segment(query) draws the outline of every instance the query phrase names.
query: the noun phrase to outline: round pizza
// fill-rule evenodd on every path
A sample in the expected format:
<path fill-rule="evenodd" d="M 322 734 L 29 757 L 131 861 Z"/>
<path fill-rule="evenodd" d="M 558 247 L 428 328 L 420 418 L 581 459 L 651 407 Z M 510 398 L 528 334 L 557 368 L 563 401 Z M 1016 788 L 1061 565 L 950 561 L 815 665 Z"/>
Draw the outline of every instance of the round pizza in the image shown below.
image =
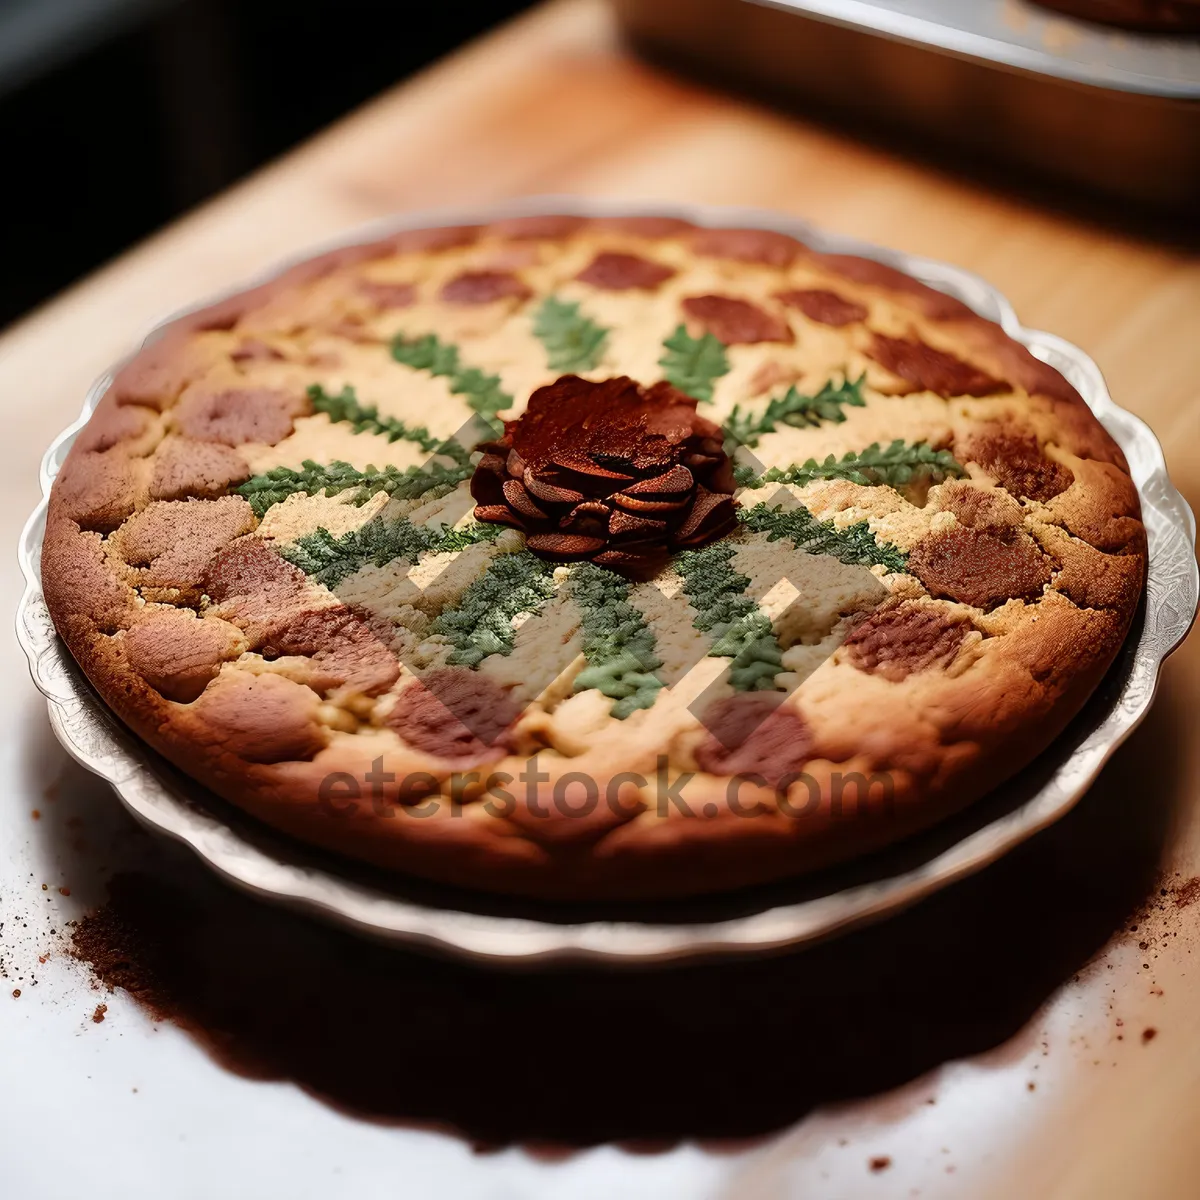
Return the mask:
<path fill-rule="evenodd" d="M 307 842 L 399 872 L 478 889 L 549 898 L 650 898 L 742 888 L 869 852 L 960 810 L 1032 761 L 1079 711 L 1122 646 L 1145 584 L 1146 546 L 1137 493 L 1122 453 L 1064 377 L 960 302 L 872 259 L 819 253 L 773 230 L 701 227 L 666 218 L 539 217 L 403 233 L 314 259 L 259 287 L 173 323 L 121 369 L 76 441 L 51 493 L 41 571 L 55 626 L 101 696 L 138 735 L 186 772 L 257 819 Z"/>

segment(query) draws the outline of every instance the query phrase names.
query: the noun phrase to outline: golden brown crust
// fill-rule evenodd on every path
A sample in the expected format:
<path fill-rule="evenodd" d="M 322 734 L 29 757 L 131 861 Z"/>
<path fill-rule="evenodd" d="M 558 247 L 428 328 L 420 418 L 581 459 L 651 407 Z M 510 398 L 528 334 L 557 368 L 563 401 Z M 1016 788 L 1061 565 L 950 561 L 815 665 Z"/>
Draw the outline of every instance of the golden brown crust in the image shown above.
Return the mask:
<path fill-rule="evenodd" d="M 1042 751 L 1081 707 L 1119 650 L 1145 585 L 1146 547 L 1136 491 L 1121 452 L 1067 381 L 962 303 L 872 260 L 818 254 L 776 231 L 697 228 L 663 217 L 586 220 L 554 216 L 412 232 L 331 253 L 179 322 L 123 368 L 69 455 L 52 494 L 43 553 L 43 589 L 57 629 L 106 701 L 148 743 L 212 789 L 278 829 L 372 863 L 468 886 L 550 897 L 645 897 L 741 887 L 861 853 L 928 825 L 987 791 Z M 385 553 L 362 554 L 348 576 L 295 567 L 279 554 L 321 528 L 326 543 L 429 503 L 449 523 L 463 520 L 466 486 L 428 503 L 298 492 L 257 510 L 235 489 L 277 468 L 299 472 L 307 459 L 418 467 L 429 453 L 378 421 L 427 423 L 433 440 L 450 436 L 472 415 L 453 377 L 391 363 L 390 337 L 435 332 L 460 349 L 459 367 L 493 372 L 517 404 L 554 377 L 531 330 L 538 299 L 555 292 L 612 331 L 592 378 L 631 374 L 653 385 L 664 340 L 679 324 L 724 342 L 728 361 L 708 413 L 727 421 L 735 404 L 759 413 L 778 388 L 815 392 L 826 374 L 864 375 L 865 405 L 808 426 L 778 426 L 754 450 L 771 467 L 896 439 L 928 443 L 961 463 L 961 477 L 906 490 L 829 479 L 784 489 L 817 519 L 841 529 L 864 524 L 892 556 L 869 572 L 739 533 L 735 564 L 784 654 L 773 692 L 738 692 L 720 679 L 687 589 L 639 583 L 626 597 L 658 637 L 657 695 L 614 717 L 598 691 L 571 686 L 585 659 L 569 586 L 543 596 L 550 634 L 515 621 L 507 649 L 473 664 L 454 659 L 436 621 L 508 544 L 486 542 L 393 569 Z M 334 397 L 350 382 L 377 408 L 376 424 L 315 411 L 310 386 Z M 808 572 L 811 606 L 770 607 L 773 584 Z M 714 689 L 702 723 L 690 714 L 689 678 Z M 411 390 L 391 402 L 392 379 Z"/>

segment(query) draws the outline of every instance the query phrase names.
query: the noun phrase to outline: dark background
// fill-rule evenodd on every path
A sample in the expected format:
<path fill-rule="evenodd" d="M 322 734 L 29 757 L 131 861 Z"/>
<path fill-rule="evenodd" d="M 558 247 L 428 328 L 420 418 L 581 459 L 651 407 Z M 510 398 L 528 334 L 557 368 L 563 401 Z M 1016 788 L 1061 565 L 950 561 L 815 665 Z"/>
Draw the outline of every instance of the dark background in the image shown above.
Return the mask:
<path fill-rule="evenodd" d="M 499 0 L 417 5 L 405 0 L 19 0 L 0 0 L 0 327 L 185 210 L 481 32 L 531 5 L 532 0 Z"/>

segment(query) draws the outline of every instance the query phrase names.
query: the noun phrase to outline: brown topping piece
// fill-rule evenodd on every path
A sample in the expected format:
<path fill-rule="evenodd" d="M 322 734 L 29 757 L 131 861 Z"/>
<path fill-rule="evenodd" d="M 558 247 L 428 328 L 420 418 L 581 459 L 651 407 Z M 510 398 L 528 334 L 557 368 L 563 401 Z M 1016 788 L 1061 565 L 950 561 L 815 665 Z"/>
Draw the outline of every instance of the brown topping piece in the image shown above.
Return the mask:
<path fill-rule="evenodd" d="M 220 609 L 220 614 L 247 632 L 256 645 L 291 614 L 312 608 L 312 591 L 303 572 L 285 560 L 257 536 L 242 537 L 216 553 L 208 562 L 201 576 L 201 588 Z"/>
<path fill-rule="evenodd" d="M 261 650 L 265 658 L 301 656 L 311 659 L 311 670 L 304 680 L 307 685 L 320 692 L 342 689 L 365 696 L 376 696 L 388 690 L 399 677 L 400 671 L 398 660 L 367 625 L 347 608 L 331 607 L 302 613 L 271 629 Z"/>
<path fill-rule="evenodd" d="M 430 672 L 401 692 L 388 718 L 388 723 L 409 745 L 428 754 L 460 764 L 477 764 L 502 758 L 505 752 L 505 736 L 509 727 L 519 714 L 520 706 L 507 691 L 482 674 L 464 669 L 445 668 Z"/>
<path fill-rule="evenodd" d="M 771 788 L 777 787 L 784 776 L 801 770 L 809 757 L 812 741 L 810 730 L 801 716 L 791 709 L 782 707 L 783 698 L 776 693 L 742 693 L 719 701 L 705 710 L 702 721 L 708 733 L 694 754 L 700 770 L 717 775 L 745 775 L 762 777 Z"/>
<path fill-rule="evenodd" d="M 327 278 L 335 272 L 387 256 L 394 252 L 394 239 L 382 239 L 373 242 L 337 248 L 298 264 L 267 285 L 265 290 L 267 296 L 277 295 L 300 285 L 305 285 Z"/>
<path fill-rule="evenodd" d="M 536 390 L 521 418 L 507 422 L 504 439 L 487 445 L 471 483 L 476 519 L 524 529 L 528 549 L 553 561 L 589 559 L 633 577 L 646 578 L 656 573 L 672 550 L 702 545 L 729 532 L 735 524 L 734 480 L 718 427 L 697 414 L 695 401 L 663 382 L 645 390 L 626 376 L 597 383 L 566 375 L 552 385 Z"/>
<path fill-rule="evenodd" d="M 112 531 L 135 511 L 138 481 L 133 462 L 122 445 L 101 453 L 72 454 L 72 469 L 54 487 L 63 512 L 83 529 L 104 533 Z"/>
<path fill-rule="evenodd" d="M 850 281 L 905 294 L 918 299 L 921 312 L 931 320 L 954 320 L 974 317 L 972 310 L 955 298 L 935 289 L 896 269 L 871 259 L 848 255 L 817 254 L 813 256 L 814 262 Z"/>
<path fill-rule="evenodd" d="M 596 218 L 592 223 L 595 228 L 607 229 L 637 237 L 652 239 L 664 238 L 681 235 L 694 228 L 687 222 L 677 218 L 647 215 L 643 216 L 629 215 L 631 216 Z"/>
<path fill-rule="evenodd" d="M 303 410 L 304 402 L 289 393 L 266 389 L 227 389 L 218 391 L 196 388 L 185 393 L 175 411 L 179 429 L 185 435 L 196 440 L 234 446 L 250 443 L 276 444 L 293 432 L 293 417 Z"/>
<path fill-rule="evenodd" d="M 444 284 L 440 292 L 441 299 L 448 302 L 467 305 L 483 305 L 503 299 L 527 300 L 532 294 L 532 290 L 525 282 L 512 272 L 492 270 L 464 272 Z"/>
<path fill-rule="evenodd" d="M 803 377 L 803 370 L 793 364 L 783 364 L 773 360 L 766 360 L 756 371 L 749 384 L 751 394 L 758 395 L 779 387 L 793 384 Z"/>
<path fill-rule="evenodd" d="M 840 327 L 865 320 L 869 312 L 866 306 L 856 301 L 848 299 L 832 291 L 820 289 L 793 289 L 775 293 L 775 298 L 787 306 L 797 308 L 812 321 L 832 327 Z"/>
<path fill-rule="evenodd" d="M 395 252 L 399 254 L 436 252 L 471 244 L 478 240 L 481 229 L 477 226 L 448 226 L 436 228 L 403 231 L 390 241 Z"/>
<path fill-rule="evenodd" d="M 929 391 L 946 398 L 961 396 L 980 397 L 1011 390 L 1006 382 L 994 378 L 980 369 L 946 352 L 935 349 L 918 339 L 894 338 L 875 332 L 867 355 L 912 385 L 909 391 Z"/>
<path fill-rule="evenodd" d="M 692 240 L 692 249 L 697 255 L 725 258 L 777 267 L 787 267 L 793 263 L 803 248 L 795 238 L 771 230 L 751 229 L 702 229 L 697 231 Z"/>
<path fill-rule="evenodd" d="M 978 486 L 969 482 L 955 480 L 943 484 L 940 490 L 938 505 L 941 510 L 952 512 L 961 525 L 1004 535 L 1010 530 L 1021 525 L 1023 521 L 1023 512 L 1019 503 L 1005 491 Z"/>
<path fill-rule="evenodd" d="M 196 332 L 228 332 L 233 330 L 247 311 L 247 298 L 251 293 L 230 297 L 183 318 L 181 327 Z"/>
<path fill-rule="evenodd" d="M 486 233 L 518 240 L 563 239 L 575 233 L 587 223 L 584 218 L 568 215 L 534 215 L 509 218 L 493 222 L 487 228 Z"/>
<path fill-rule="evenodd" d="M 281 599 L 303 588 L 305 577 L 303 572 L 283 559 L 258 537 L 247 537 L 238 540 L 213 557 L 207 565 L 201 581 L 205 592 L 214 603 L 224 603 L 235 598 L 273 591 Z"/>
<path fill-rule="evenodd" d="M 203 377 L 215 361 L 214 353 L 191 340 L 181 330 L 165 335 L 144 349 L 116 375 L 111 390 L 118 405 L 137 404 L 162 410 L 170 406 L 187 386 Z"/>
<path fill-rule="evenodd" d="M 842 644 L 849 660 L 858 670 L 879 675 L 893 682 L 900 682 L 912 674 L 935 668 L 948 666 L 954 659 L 964 638 L 971 628 L 969 622 L 940 608 L 906 601 L 882 606 L 857 624 Z"/>
<path fill-rule="evenodd" d="M 574 561 L 591 557 L 606 546 L 606 538 L 602 536 L 589 536 L 581 534 L 546 533 L 544 534 L 532 534 L 527 537 L 526 545 L 533 553 L 553 561 Z"/>
<path fill-rule="evenodd" d="M 1074 476 L 1068 468 L 1043 456 L 1036 435 L 996 430 L 972 438 L 964 450 L 965 460 L 977 462 L 1013 496 L 1045 502 L 1062 493 L 1074 482 Z"/>
<path fill-rule="evenodd" d="M 1056 577 L 1054 586 L 1082 608 L 1109 609 L 1122 613 L 1128 612 L 1137 607 L 1139 598 L 1145 586 L 1146 573 L 1144 560 L 1134 555 L 1105 555 L 1090 548 L 1080 551 L 1074 546 L 1076 553 L 1069 558 L 1065 567 Z"/>
<path fill-rule="evenodd" d="M 315 718 L 319 698 L 311 689 L 275 674 L 252 675 L 239 671 L 227 671 L 212 682 L 189 711 L 208 728 L 206 740 L 214 740 L 221 750 L 252 763 L 273 763 L 309 759 L 325 745 L 326 734 Z"/>
<path fill-rule="evenodd" d="M 410 307 L 415 301 L 417 292 L 415 284 L 408 282 L 395 282 L 370 279 L 360 279 L 357 283 L 357 291 L 372 304 L 381 309 Z"/>
<path fill-rule="evenodd" d="M 356 313 L 350 313 L 329 321 L 323 325 L 323 331 L 348 341 L 360 344 L 368 344 L 379 340 L 365 322 L 362 316 Z M 341 357 L 334 353 L 326 353 L 319 355 L 312 355 L 306 360 L 315 365 L 340 365 Z"/>
<path fill-rule="evenodd" d="M 1045 526 L 1039 530 L 1038 537 L 1052 556 L 1063 565 L 1054 577 L 1053 588 L 1066 595 L 1081 608 L 1125 611 L 1136 605 L 1144 580 L 1144 561 L 1138 554 L 1106 554 L 1052 526 Z"/>
<path fill-rule="evenodd" d="M 1050 560 L 1040 551 L 1034 541 L 1021 531 L 1012 530 L 1003 535 L 978 529 L 956 528 L 925 537 L 910 553 L 908 568 L 935 597 L 952 599 L 987 611 L 1012 599 L 1033 600 L 1040 596 L 1052 573 Z"/>
<path fill-rule="evenodd" d="M 250 473 L 247 464 L 235 450 L 219 443 L 194 441 L 186 438 L 173 437 L 166 439 L 156 452 L 150 488 L 150 498 L 157 500 L 173 500 L 195 497 L 206 499 L 215 498 L 248 479 Z"/>
<path fill-rule="evenodd" d="M 130 443 L 139 443 L 150 434 L 151 429 L 157 426 L 158 419 L 152 411 L 144 407 L 131 405 L 119 406 L 105 402 L 95 413 L 76 439 L 74 448 L 78 453 L 107 451 L 120 443 L 125 443 L 125 448 L 132 449 Z"/>
<path fill-rule="evenodd" d="M 254 338 L 244 340 L 230 355 L 231 359 L 237 363 L 263 361 L 281 361 L 286 357 L 282 352 L 264 341 Z"/>
<path fill-rule="evenodd" d="M 485 265 L 487 270 L 514 271 L 535 265 L 541 261 L 542 255 L 541 247 L 531 240 L 520 242 L 511 242 L 489 255 Z"/>
<path fill-rule="evenodd" d="M 580 281 L 605 290 L 617 291 L 638 289 L 643 290 L 653 290 L 675 274 L 674 269 L 662 264 L 633 254 L 610 252 L 601 252 L 576 278 Z"/>
<path fill-rule="evenodd" d="M 706 295 L 686 298 L 681 302 L 685 313 L 696 320 L 709 332 L 726 344 L 752 344 L 764 342 L 794 342 L 794 336 L 788 323 L 780 317 L 744 300 L 720 295 Z"/>
<path fill-rule="evenodd" d="M 1146 548 L 1145 530 L 1139 518 L 1140 504 L 1137 489 L 1128 473 L 1111 464 L 1084 460 L 1076 464 L 1074 470 L 1080 486 L 1067 499 L 1050 501 L 1051 519 L 1057 524 L 1061 524 L 1079 539 L 1104 552 L 1144 555 Z"/>
<path fill-rule="evenodd" d="M 256 521 L 249 505 L 242 497 L 228 496 L 212 501 L 190 500 L 153 502 L 129 521 L 109 539 L 117 553 L 132 567 L 139 570 L 137 582 L 142 585 L 190 590 L 196 587 L 208 563 L 224 546 L 255 529 Z"/>
<path fill-rule="evenodd" d="M 68 631 L 78 628 L 80 624 L 93 625 L 102 632 L 111 634 L 126 626 L 135 610 L 136 595 L 126 582 L 118 577 L 109 560 L 104 541 L 98 532 L 82 533 L 52 506 L 47 519 L 46 539 L 43 549 L 44 572 L 42 581 L 48 604 L 61 631 L 66 624 Z"/>
<path fill-rule="evenodd" d="M 236 658 L 244 646 L 235 628 L 222 620 L 197 617 L 188 610 L 156 612 L 131 628 L 124 639 L 125 654 L 130 665 L 151 687 L 169 700 L 184 703 L 193 702 L 218 674 L 222 663 Z"/>

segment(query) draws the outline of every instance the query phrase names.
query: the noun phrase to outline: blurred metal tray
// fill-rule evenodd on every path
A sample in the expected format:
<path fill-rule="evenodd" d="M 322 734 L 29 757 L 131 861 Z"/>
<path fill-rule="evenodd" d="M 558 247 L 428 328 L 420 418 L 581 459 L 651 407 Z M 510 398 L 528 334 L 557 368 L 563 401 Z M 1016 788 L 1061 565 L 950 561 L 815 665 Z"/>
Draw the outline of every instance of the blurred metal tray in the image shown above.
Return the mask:
<path fill-rule="evenodd" d="M 1081 798 L 1111 754 L 1146 716 L 1163 660 L 1184 638 L 1195 616 L 1200 589 L 1192 512 L 1169 480 L 1162 449 L 1145 423 L 1112 402 L 1096 364 L 1082 351 L 1052 334 L 1024 328 L 1002 294 L 969 271 L 818 230 L 794 218 L 764 211 L 542 197 L 466 210 L 438 210 L 389 219 L 298 256 L 279 270 L 336 246 L 372 241 L 402 229 L 478 222 L 540 212 L 606 216 L 657 213 L 704 225 L 762 227 L 793 235 L 819 251 L 874 257 L 950 294 L 1002 328 L 1070 380 L 1125 452 L 1140 495 L 1149 543 L 1148 596 L 1124 650 L 1083 712 L 1033 765 L 960 815 L 916 837 L 856 862 L 790 881 L 728 895 L 654 904 L 552 905 L 477 894 L 380 872 L 307 848 L 259 825 L 174 769 L 122 725 L 89 685 L 54 631 L 41 590 L 40 556 L 49 490 L 72 444 L 111 382 L 113 371 L 96 381 L 79 418 L 49 447 L 40 469 L 43 499 L 24 529 L 19 554 L 27 586 L 17 614 L 17 632 L 59 740 L 78 763 L 110 782 L 129 811 L 149 828 L 183 842 L 223 877 L 251 893 L 392 942 L 496 964 L 525 965 L 556 961 L 625 965 L 760 953 L 805 944 L 892 913 L 980 869 L 1062 816 Z M 169 321 L 148 335 L 160 337 Z"/>
<path fill-rule="evenodd" d="M 611 0 L 626 33 L 636 46 L 764 91 L 780 94 L 986 160 L 998 160 L 1155 208 L 1192 211 L 1200 204 L 1200 39 L 1118 31 L 1046 10 L 1029 0 Z"/>

